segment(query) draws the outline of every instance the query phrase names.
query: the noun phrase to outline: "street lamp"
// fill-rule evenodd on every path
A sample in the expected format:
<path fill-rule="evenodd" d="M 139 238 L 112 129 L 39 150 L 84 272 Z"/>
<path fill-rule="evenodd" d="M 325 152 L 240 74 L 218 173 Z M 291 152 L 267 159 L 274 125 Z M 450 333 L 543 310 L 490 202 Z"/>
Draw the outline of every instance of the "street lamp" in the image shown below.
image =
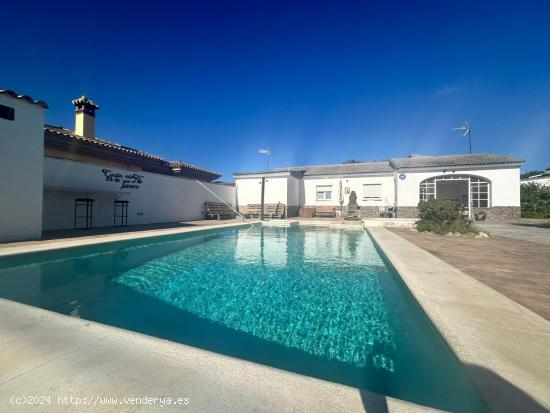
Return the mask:
<path fill-rule="evenodd" d="M 267 156 L 268 162 L 268 170 L 270 170 L 272 169 L 271 160 L 271 151 L 268 147 L 267 149 L 261 149 L 260 148 L 259 153 Z"/>

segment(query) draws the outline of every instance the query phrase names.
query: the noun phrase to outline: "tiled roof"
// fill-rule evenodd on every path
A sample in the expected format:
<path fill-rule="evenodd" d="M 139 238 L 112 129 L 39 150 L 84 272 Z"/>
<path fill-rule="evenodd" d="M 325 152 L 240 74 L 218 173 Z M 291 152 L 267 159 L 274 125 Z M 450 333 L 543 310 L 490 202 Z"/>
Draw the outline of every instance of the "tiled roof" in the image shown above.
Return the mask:
<path fill-rule="evenodd" d="M 410 169 L 435 168 L 455 167 L 478 166 L 512 164 L 521 164 L 525 160 L 515 157 L 503 156 L 492 154 L 468 154 L 464 155 L 434 156 L 413 156 L 405 158 L 392 158 L 390 161 L 391 166 L 397 170 Z"/>
<path fill-rule="evenodd" d="M 170 161 L 169 164 L 172 169 L 175 173 L 177 169 L 186 170 L 193 170 L 198 172 L 210 174 L 218 176 L 215 179 L 219 178 L 221 175 L 213 171 L 207 170 L 203 168 L 198 167 L 194 165 L 190 164 L 180 161 Z"/>
<path fill-rule="evenodd" d="M 56 149 L 67 150 L 77 144 L 76 148 L 87 153 L 93 150 L 93 156 L 100 158 L 111 158 L 115 156 L 123 162 L 143 166 L 143 171 L 158 173 L 166 175 L 179 176 L 201 179 L 208 181 L 212 181 L 219 178 L 221 174 L 179 161 L 175 161 L 169 162 L 158 156 L 154 155 L 112 142 L 104 139 L 84 137 L 77 135 L 72 131 L 64 128 L 50 125 L 44 125 L 45 141 L 45 145 Z"/>
<path fill-rule="evenodd" d="M 540 174 L 530 176 L 530 177 L 522 179 L 522 181 L 535 180 L 543 178 L 549 178 L 550 176 L 550 170 L 548 170 Z"/>
<path fill-rule="evenodd" d="M 236 176 L 257 175 L 279 174 L 280 173 L 289 173 L 293 174 L 293 173 L 301 175 L 306 171 L 308 167 L 289 167 L 287 168 L 276 168 L 269 170 L 254 171 L 242 172 L 236 172 L 232 175 Z"/>
<path fill-rule="evenodd" d="M 308 176 L 331 175 L 339 175 L 373 173 L 390 173 L 394 171 L 390 166 L 388 161 L 380 161 L 382 162 L 359 163 L 324 165 L 303 166 L 279 168 L 265 171 L 247 172 L 235 172 L 233 176 L 258 175 L 286 173 Z"/>
<path fill-rule="evenodd" d="M 45 125 L 44 128 L 45 131 L 57 134 L 76 139 L 82 141 L 87 142 L 111 149 L 118 151 L 129 153 L 150 159 L 163 160 L 162 158 L 157 156 L 115 143 L 99 138 L 90 138 L 81 136 L 74 134 L 74 132 L 64 128 L 49 125 Z"/>
<path fill-rule="evenodd" d="M 15 92 L 11 90 L 5 89 L 0 89 L 0 94 L 6 94 L 12 97 L 12 98 L 24 100 L 28 102 L 29 103 L 38 105 L 44 108 L 44 109 L 48 109 L 48 104 L 45 102 L 41 100 L 35 100 L 31 97 L 27 95 L 22 95 Z"/>
<path fill-rule="evenodd" d="M 379 161 L 381 162 L 357 163 L 313 166 L 307 167 L 307 170 L 304 175 L 307 176 L 330 175 L 364 174 L 387 173 L 392 173 L 393 171 L 388 161 Z"/>
<path fill-rule="evenodd" d="M 277 168 L 267 171 L 245 172 L 237 172 L 233 174 L 236 177 L 250 175 L 261 175 L 281 173 L 298 173 L 304 176 L 339 175 L 360 174 L 380 174 L 391 173 L 397 170 L 412 169 L 458 167 L 497 165 L 520 165 L 525 161 L 520 158 L 490 154 L 470 154 L 468 155 L 434 156 L 413 156 L 405 158 L 393 158 L 388 161 L 327 165 L 308 166 Z"/>

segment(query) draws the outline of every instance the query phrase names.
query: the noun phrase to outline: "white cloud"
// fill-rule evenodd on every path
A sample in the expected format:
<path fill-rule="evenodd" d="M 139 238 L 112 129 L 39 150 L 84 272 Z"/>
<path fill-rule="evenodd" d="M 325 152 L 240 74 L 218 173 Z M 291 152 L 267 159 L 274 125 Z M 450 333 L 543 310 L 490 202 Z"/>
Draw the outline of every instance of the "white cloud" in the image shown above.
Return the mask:
<path fill-rule="evenodd" d="M 438 90 L 437 90 L 436 94 L 440 96 L 446 96 L 450 95 L 456 91 L 457 87 L 455 86 L 448 85 L 444 85 L 443 87 Z"/>

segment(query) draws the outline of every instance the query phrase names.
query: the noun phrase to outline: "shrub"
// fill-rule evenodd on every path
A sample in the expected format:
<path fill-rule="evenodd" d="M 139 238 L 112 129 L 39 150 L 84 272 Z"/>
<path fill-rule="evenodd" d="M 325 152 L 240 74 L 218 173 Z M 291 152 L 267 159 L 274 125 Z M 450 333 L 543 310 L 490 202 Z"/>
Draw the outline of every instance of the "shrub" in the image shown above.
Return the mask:
<path fill-rule="evenodd" d="M 450 232 L 467 233 L 478 233 L 471 225 L 471 221 L 464 217 L 459 206 L 452 202 L 444 200 L 430 199 L 431 200 L 419 202 L 420 220 L 416 222 L 418 232 L 428 231 L 443 235 Z"/>
<path fill-rule="evenodd" d="M 531 182 L 527 184 L 521 185 L 520 189 L 521 195 L 521 215 L 525 218 L 550 218 L 550 187 Z"/>

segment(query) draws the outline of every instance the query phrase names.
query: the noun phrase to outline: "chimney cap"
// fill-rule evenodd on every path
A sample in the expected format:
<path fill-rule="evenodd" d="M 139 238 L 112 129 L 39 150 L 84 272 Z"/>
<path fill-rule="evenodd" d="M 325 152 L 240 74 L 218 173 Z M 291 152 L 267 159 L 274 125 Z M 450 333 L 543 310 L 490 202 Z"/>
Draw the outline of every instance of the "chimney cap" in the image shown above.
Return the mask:
<path fill-rule="evenodd" d="M 77 106 L 77 110 L 80 109 L 85 109 L 94 111 L 99 109 L 101 107 L 92 101 L 92 100 L 85 96 L 81 96 L 81 97 L 72 101 L 73 105 Z"/>

